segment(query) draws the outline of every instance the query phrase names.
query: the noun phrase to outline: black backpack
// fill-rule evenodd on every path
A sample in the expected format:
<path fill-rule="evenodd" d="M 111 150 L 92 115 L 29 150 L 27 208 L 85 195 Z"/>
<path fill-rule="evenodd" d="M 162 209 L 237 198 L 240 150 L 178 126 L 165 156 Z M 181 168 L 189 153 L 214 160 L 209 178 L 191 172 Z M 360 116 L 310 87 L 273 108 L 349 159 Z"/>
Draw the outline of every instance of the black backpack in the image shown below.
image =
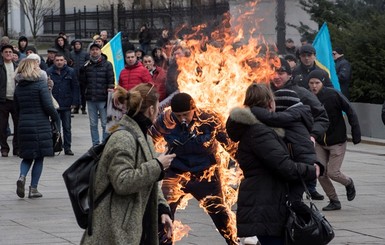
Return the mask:
<path fill-rule="evenodd" d="M 86 229 L 88 228 L 88 234 L 92 236 L 92 215 L 93 211 L 106 196 L 112 191 L 112 187 L 111 182 L 109 185 L 97 199 L 93 202 L 94 199 L 93 194 L 93 187 L 96 169 L 106 144 L 111 135 L 102 143 L 94 146 L 93 146 L 70 166 L 62 175 L 68 192 L 77 223 L 81 228 Z M 133 135 L 137 138 L 136 134 L 130 131 Z M 126 128 L 120 128 L 118 130 L 128 129 Z"/>

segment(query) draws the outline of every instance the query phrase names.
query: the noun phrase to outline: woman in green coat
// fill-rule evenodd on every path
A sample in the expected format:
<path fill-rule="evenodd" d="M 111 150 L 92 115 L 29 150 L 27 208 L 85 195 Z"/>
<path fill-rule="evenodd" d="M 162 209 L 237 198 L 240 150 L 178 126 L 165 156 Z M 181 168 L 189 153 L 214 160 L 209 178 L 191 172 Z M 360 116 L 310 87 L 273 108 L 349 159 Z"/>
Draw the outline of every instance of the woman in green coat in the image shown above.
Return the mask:
<path fill-rule="evenodd" d="M 105 147 L 96 172 L 94 195 L 95 199 L 112 183 L 113 190 L 93 211 L 92 234 L 91 236 L 85 231 L 81 241 L 82 245 L 88 244 L 119 245 L 158 244 L 158 222 L 166 225 L 168 238 L 172 237 L 172 221 L 170 217 L 170 210 L 160 190 L 160 181 L 163 177 L 163 170 L 168 168 L 175 155 L 162 153 L 158 156 L 155 152 L 151 138 L 147 134 L 147 130 L 154 122 L 158 113 L 159 96 L 153 84 L 139 84 L 121 97 L 118 101 L 124 101 L 128 112 L 123 117 L 119 123 L 119 127 L 126 129 L 113 132 Z"/>

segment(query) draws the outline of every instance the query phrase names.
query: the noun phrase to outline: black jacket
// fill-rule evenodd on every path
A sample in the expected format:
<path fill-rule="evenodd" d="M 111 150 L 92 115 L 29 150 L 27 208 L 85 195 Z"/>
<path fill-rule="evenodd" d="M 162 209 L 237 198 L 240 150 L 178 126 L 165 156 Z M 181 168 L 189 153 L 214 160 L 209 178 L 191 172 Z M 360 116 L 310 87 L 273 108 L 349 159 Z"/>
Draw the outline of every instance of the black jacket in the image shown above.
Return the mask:
<path fill-rule="evenodd" d="M 284 226 L 287 218 L 286 205 L 287 183 L 298 181 L 299 175 L 303 176 L 305 180 L 312 180 L 316 178 L 315 167 L 310 165 L 295 162 L 291 160 L 285 144 L 273 129 L 259 122 L 251 112 L 249 108 L 235 108 L 231 112 L 226 124 L 226 128 L 229 136 L 232 140 L 239 143 L 236 158 L 245 177 L 241 182 L 238 195 L 238 206 L 236 214 L 238 237 L 259 236 L 283 236 Z"/>
<path fill-rule="evenodd" d="M 110 88 L 114 88 L 114 73 L 112 65 L 108 60 L 107 62 L 107 58 L 103 53 L 99 60 L 95 62 L 88 60 L 81 69 L 79 81 L 85 85 L 86 89 L 85 94 L 86 100 L 91 101 L 107 101 L 108 92 L 107 89 Z"/>
<path fill-rule="evenodd" d="M 14 97 L 16 109 L 19 115 L 18 129 L 19 151 L 19 157 L 27 159 L 35 159 L 39 157 L 49 156 L 53 156 L 53 146 L 51 126 L 50 124 L 49 117 L 55 122 L 59 119 L 58 113 L 57 112 L 53 105 L 50 93 L 48 89 L 47 81 L 42 80 L 34 81 L 20 80 L 15 90 L 15 95 Z"/>
<path fill-rule="evenodd" d="M 346 98 L 342 93 L 334 89 L 326 87 L 323 87 L 320 92 L 316 95 L 320 101 L 324 106 L 327 112 L 329 117 L 330 125 L 327 131 L 322 138 L 318 138 L 317 142 L 322 145 L 335 145 L 341 143 L 343 143 L 347 140 L 346 127 L 343 115 L 343 112 L 345 112 L 348 118 L 349 123 L 351 126 L 352 140 L 354 144 L 358 144 L 361 140 L 361 135 L 359 123 L 358 118 L 355 112 Z"/>
<path fill-rule="evenodd" d="M 313 66 L 309 67 L 304 66 L 301 62 L 297 67 L 295 67 L 292 73 L 292 77 L 294 78 L 298 85 L 305 88 L 305 89 L 309 89 L 308 80 L 308 76 L 311 71 L 316 70 L 322 70 L 322 68 L 321 68 L 314 63 Z M 325 86 L 329 87 L 333 87 L 333 85 L 330 80 L 331 79 L 326 79 L 324 85 Z"/>
<path fill-rule="evenodd" d="M 7 79 L 7 75 L 6 68 L 2 59 L 0 59 L 0 102 L 5 102 L 6 100 L 6 93 Z M 15 69 L 16 69 L 16 65 L 17 64 L 13 63 Z"/>
<path fill-rule="evenodd" d="M 304 88 L 299 86 L 293 82 L 293 79 L 290 79 L 282 88 L 293 90 L 295 91 L 303 104 L 310 106 L 314 121 L 313 127 L 310 133 L 315 139 L 319 138 L 320 139 L 329 127 L 329 122 L 327 113 L 325 109 L 315 95 L 308 90 Z M 271 87 L 273 91 L 279 90 L 271 83 Z"/>
<path fill-rule="evenodd" d="M 310 108 L 309 106 L 299 103 L 299 104 L 291 107 L 281 112 L 269 112 L 267 109 L 259 107 L 252 107 L 251 112 L 255 115 L 257 119 L 271 127 L 285 128 L 284 139 L 289 149 L 289 153 L 294 161 L 313 165 L 317 160 L 314 145 L 310 138 L 310 133 L 309 133 L 313 126 L 313 119 Z"/>
<path fill-rule="evenodd" d="M 343 57 L 345 56 L 342 56 L 335 60 L 335 66 L 338 79 L 340 86 L 341 91 L 349 100 L 349 86 L 352 74 L 352 71 L 350 63 Z"/>

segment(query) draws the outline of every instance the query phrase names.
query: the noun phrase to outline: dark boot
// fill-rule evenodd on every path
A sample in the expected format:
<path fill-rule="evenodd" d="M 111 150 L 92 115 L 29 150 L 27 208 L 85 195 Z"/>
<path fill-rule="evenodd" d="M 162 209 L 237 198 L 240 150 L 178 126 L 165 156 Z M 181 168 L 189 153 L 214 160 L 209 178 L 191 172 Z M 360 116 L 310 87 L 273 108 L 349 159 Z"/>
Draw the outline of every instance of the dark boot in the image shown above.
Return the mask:
<path fill-rule="evenodd" d="M 324 196 L 316 191 L 314 192 L 312 192 L 311 195 L 312 200 L 324 200 Z"/>
<path fill-rule="evenodd" d="M 350 178 L 351 182 L 350 184 L 346 186 L 347 200 L 350 201 L 354 200 L 355 196 L 356 196 L 356 192 L 353 180 L 351 179 L 353 178 Z"/>
<path fill-rule="evenodd" d="M 29 189 L 29 193 L 28 198 L 38 198 L 42 197 L 42 194 L 36 189 L 38 188 L 34 188 L 30 186 Z"/>
<path fill-rule="evenodd" d="M 330 211 L 339 210 L 341 209 L 341 205 L 340 201 L 332 200 L 330 200 L 329 204 L 321 209 L 324 211 Z"/>
<path fill-rule="evenodd" d="M 17 183 L 17 188 L 16 192 L 17 194 L 20 198 L 24 198 L 25 196 L 25 183 L 26 179 L 25 176 L 20 176 L 19 179 L 18 178 L 16 185 Z"/>

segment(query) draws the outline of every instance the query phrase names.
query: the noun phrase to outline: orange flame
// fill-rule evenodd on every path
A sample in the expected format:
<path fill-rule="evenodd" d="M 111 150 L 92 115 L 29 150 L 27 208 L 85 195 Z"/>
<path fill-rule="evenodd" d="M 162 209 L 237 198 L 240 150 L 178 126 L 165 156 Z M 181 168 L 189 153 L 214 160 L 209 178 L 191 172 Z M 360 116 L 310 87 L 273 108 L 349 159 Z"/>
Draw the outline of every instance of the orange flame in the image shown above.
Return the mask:
<path fill-rule="evenodd" d="M 234 10 L 240 17 L 232 19 L 229 13 L 224 14 L 221 26 L 211 32 L 209 37 L 203 35 L 202 29 L 207 28 L 206 23 L 192 28 L 192 33 L 184 35 L 184 40 L 178 44 L 190 51 L 190 55 L 186 57 L 181 57 L 177 60 L 179 72 L 178 83 L 180 91 L 189 93 L 194 99 L 198 108 L 210 109 L 216 112 L 215 117 L 207 120 L 219 120 L 224 125 L 231 109 L 243 104 L 246 89 L 252 82 L 263 83 L 268 83 L 275 72 L 271 65 L 278 66 L 279 60 L 270 56 L 269 47 L 261 35 L 256 36 L 255 32 L 258 28 L 258 23 L 262 21 L 255 18 L 255 13 L 258 0 L 250 3 L 245 7 Z M 225 149 L 218 144 L 217 157 L 218 164 L 205 171 L 203 178 L 210 180 L 218 166 L 222 184 L 223 200 L 230 217 L 226 232 L 232 240 L 236 241 L 236 226 L 235 215 L 230 208 L 236 203 L 237 195 L 237 187 L 243 175 L 239 167 L 232 168 L 228 166 L 231 159 L 230 153 L 236 149 L 236 144 L 232 144 L 231 149 Z M 174 202 L 184 195 L 180 184 L 189 180 L 189 174 L 184 174 L 170 182 L 163 182 L 172 187 L 175 198 L 169 201 Z M 174 221 L 174 241 L 182 239 L 190 229 L 179 221 Z M 211 198 L 220 198 L 218 197 L 208 197 L 199 204 L 207 212 L 206 202 Z M 188 197 L 183 203 L 179 208 L 183 208 L 187 205 Z"/>

